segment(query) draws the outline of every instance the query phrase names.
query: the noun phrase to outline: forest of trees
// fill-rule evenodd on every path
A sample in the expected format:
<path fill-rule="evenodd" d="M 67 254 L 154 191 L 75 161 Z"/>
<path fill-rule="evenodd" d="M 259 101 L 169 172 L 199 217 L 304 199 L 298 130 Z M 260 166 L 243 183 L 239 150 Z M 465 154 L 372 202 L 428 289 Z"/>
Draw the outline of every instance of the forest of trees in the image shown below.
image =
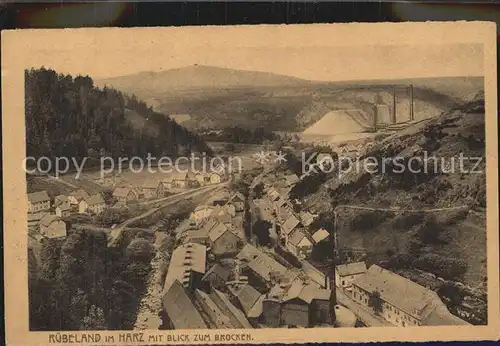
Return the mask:
<path fill-rule="evenodd" d="M 169 156 L 184 155 L 194 151 L 212 153 L 204 141 L 164 115 L 156 112 L 134 96 L 128 96 L 117 90 L 105 87 L 101 89 L 95 87 L 92 79 L 87 76 L 76 76 L 65 75 L 43 68 L 25 70 L 26 137 L 27 141 L 27 156 L 38 157 L 42 156 L 53 157 L 57 156 L 74 157 L 80 160 L 85 157 L 94 158 L 104 155 L 112 157 L 130 157 L 134 156 L 145 157 L 149 152 L 153 156 Z M 136 129 L 126 120 L 126 110 L 134 111 L 152 123 L 159 131 L 157 136 L 144 129 Z"/>
<path fill-rule="evenodd" d="M 105 330 L 132 329 L 135 322 L 137 309 L 146 286 L 153 249 L 149 240 L 137 236 L 121 248 L 108 248 L 106 234 L 98 231 L 75 231 L 64 240 L 45 240 L 41 248 L 39 267 L 35 274 L 29 276 L 30 330 L 46 331 L 55 330 Z M 35 263 L 29 263 L 30 268 Z"/>

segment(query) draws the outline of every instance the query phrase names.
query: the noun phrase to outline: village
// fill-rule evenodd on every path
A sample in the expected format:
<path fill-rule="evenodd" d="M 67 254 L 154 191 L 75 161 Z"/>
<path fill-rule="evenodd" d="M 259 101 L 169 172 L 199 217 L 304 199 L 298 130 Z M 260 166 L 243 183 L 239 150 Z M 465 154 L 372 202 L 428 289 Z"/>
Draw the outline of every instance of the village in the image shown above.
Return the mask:
<path fill-rule="evenodd" d="M 272 184 L 264 183 L 263 195 L 256 199 L 253 189 L 267 179 L 262 173 L 255 177 L 247 197 L 239 191 L 224 189 L 193 211 L 185 227 L 176 232 L 176 246 L 172 253 L 161 292 L 161 329 L 230 328 L 298 328 L 321 327 L 398 326 L 404 327 L 426 325 L 463 325 L 468 323 L 451 314 L 435 292 L 375 264 L 368 267 L 363 261 L 340 264 L 335 267 L 335 275 L 329 275 L 334 271 L 317 268 L 309 261 L 313 248 L 332 241 L 329 231 L 322 229 L 310 229 L 316 216 L 308 211 L 296 212 L 288 195 L 291 188 L 302 179 L 294 174 L 276 177 L 269 169 Z M 270 239 L 262 244 L 262 234 L 268 234 Z M 269 228 L 262 233 L 262 225 Z"/>
<path fill-rule="evenodd" d="M 174 174 L 162 181 L 146 180 L 140 187 L 116 186 L 107 202 L 102 194 L 90 194 L 80 188 L 67 195 L 58 195 L 51 198 L 45 190 L 28 194 L 29 208 L 28 216 L 30 253 L 36 251 L 36 244 L 46 239 L 64 239 L 68 232 L 65 220 L 72 215 L 100 215 L 107 209 L 123 210 L 135 204 L 142 204 L 151 209 L 172 198 L 182 199 L 190 191 L 213 188 L 203 203 L 196 206 L 185 221 L 177 229 L 166 232 L 175 237 L 173 252 L 164 255 L 170 258 L 166 272 L 152 273 L 161 279 L 161 289 L 152 290 L 152 298 L 158 303 L 148 307 L 147 317 L 136 328 L 173 329 L 214 328 L 288 328 L 386 326 L 459 325 L 468 323 L 450 313 L 444 303 L 435 292 L 375 264 L 369 265 L 353 258 L 342 264 L 332 261 L 330 265 L 318 267 L 311 259 L 312 252 L 320 248 L 333 253 L 337 235 L 313 222 L 319 215 L 304 209 L 290 198 L 290 190 L 304 178 L 293 174 L 278 173 L 272 166 L 254 175 L 247 194 L 236 189 L 238 177 L 222 172 L 205 174 L 188 172 Z M 108 233 L 111 238 L 125 227 L 113 223 Z"/>

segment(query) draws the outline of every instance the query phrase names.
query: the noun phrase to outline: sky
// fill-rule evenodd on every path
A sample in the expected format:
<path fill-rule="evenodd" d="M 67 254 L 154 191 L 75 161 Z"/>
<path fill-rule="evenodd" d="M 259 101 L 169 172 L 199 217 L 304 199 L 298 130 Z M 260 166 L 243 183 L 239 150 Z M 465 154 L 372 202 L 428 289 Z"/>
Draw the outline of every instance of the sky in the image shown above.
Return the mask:
<path fill-rule="evenodd" d="M 238 69 L 271 72 L 310 80 L 329 81 L 457 76 L 483 76 L 483 45 L 466 39 L 454 41 L 441 32 L 422 32 L 421 37 L 412 31 L 412 35 L 397 35 L 389 33 L 396 38 L 386 37 L 374 30 L 363 32 L 352 30 L 321 30 L 317 27 L 312 30 L 291 30 L 282 25 L 272 30 L 247 26 L 241 31 L 221 27 L 191 28 L 184 30 L 177 28 L 132 31 L 120 29 L 91 30 L 49 30 L 25 40 L 30 52 L 29 56 L 23 57 L 26 67 L 48 67 L 62 73 L 89 75 L 95 79 L 127 75 L 145 71 L 158 71 L 189 66 L 196 64 Z"/>

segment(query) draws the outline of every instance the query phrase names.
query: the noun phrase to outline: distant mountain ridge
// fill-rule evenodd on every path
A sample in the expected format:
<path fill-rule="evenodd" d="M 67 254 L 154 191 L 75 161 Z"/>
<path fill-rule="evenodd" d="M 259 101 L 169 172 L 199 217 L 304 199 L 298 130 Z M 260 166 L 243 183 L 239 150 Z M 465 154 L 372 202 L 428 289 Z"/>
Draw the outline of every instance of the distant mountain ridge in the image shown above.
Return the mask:
<path fill-rule="evenodd" d="M 265 72 L 240 70 L 202 65 L 191 66 L 166 70 L 157 72 L 143 72 L 119 77 L 97 80 L 96 83 L 102 86 L 107 85 L 124 91 L 136 93 L 140 95 L 142 90 L 152 89 L 185 90 L 201 88 L 235 88 L 265 86 L 286 86 L 306 84 L 310 84 L 310 81 L 294 77 Z"/>
<path fill-rule="evenodd" d="M 431 116 L 452 108 L 464 101 L 469 99 L 484 87 L 483 77 L 457 77 L 413 78 L 393 80 L 333 81 L 313 81 L 266 72 L 240 70 L 200 65 L 195 65 L 157 72 L 144 72 L 120 77 L 98 80 L 96 84 L 115 88 L 129 94 L 135 94 L 155 110 L 168 115 L 184 114 L 182 125 L 192 130 L 217 129 L 236 126 L 248 129 L 264 126 L 270 130 L 281 131 L 302 131 L 320 119 L 332 110 L 359 109 L 363 114 L 371 112 L 375 99 L 381 88 L 387 87 L 384 104 L 389 104 L 392 99 L 390 92 L 392 85 L 414 85 L 416 113 Z M 409 103 L 403 91 L 398 98 L 398 103 Z"/>

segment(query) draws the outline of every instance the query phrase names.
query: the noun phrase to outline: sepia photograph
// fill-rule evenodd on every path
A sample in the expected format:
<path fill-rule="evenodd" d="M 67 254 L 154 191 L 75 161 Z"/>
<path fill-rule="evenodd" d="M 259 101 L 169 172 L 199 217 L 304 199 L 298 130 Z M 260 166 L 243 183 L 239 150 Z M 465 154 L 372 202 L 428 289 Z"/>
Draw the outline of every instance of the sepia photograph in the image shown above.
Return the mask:
<path fill-rule="evenodd" d="M 442 25 L 442 37 L 430 39 L 439 26 L 420 23 L 421 38 L 410 24 L 401 25 L 404 41 L 383 25 L 315 25 L 193 28 L 42 30 L 26 32 L 23 50 L 30 53 L 15 64 L 22 103 L 13 108 L 17 120 L 4 121 L 4 137 L 10 132 L 7 123 L 16 124 L 16 139 L 4 143 L 4 157 L 12 150 L 19 151 L 4 178 L 4 187 L 19 194 L 6 207 L 15 210 L 16 256 L 23 256 L 16 269 L 25 273 L 25 286 L 16 299 L 25 301 L 27 334 L 42 332 L 41 343 L 237 343 L 305 340 L 305 335 L 331 341 L 338 331 L 374 330 L 382 338 L 411 330 L 411 335 L 424 334 L 425 327 L 448 327 L 448 335 L 481 335 L 478 328 L 498 326 L 498 261 L 489 254 L 498 254 L 497 194 L 497 175 L 496 130 L 495 105 L 485 105 L 487 96 L 495 102 L 496 63 L 486 60 L 496 48 L 484 44 L 495 40 L 493 29 L 458 38 L 469 24 Z M 344 33 L 360 41 L 346 43 Z M 479 33 L 492 32 L 489 42 Z M 217 334 L 203 334 L 202 330 L 217 330 Z M 331 41 L 319 35 L 331 34 Z"/>

